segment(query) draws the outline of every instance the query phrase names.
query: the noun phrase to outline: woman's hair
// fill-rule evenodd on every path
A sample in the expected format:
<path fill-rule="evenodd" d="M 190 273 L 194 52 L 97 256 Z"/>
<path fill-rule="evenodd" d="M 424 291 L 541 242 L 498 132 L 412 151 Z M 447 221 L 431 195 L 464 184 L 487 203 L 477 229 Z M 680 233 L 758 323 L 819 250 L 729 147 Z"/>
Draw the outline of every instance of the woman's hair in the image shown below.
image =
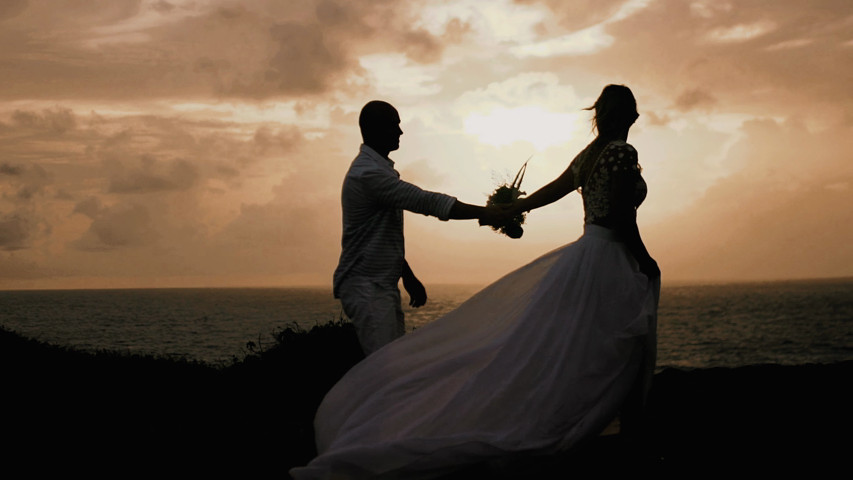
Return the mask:
<path fill-rule="evenodd" d="M 615 133 L 632 125 L 636 120 L 638 116 L 635 99 L 631 91 L 627 86 L 611 84 L 605 87 L 593 106 L 587 108 L 584 110 L 594 110 L 595 114 L 592 120 L 594 130 L 597 130 L 599 135 L 606 135 Z"/>

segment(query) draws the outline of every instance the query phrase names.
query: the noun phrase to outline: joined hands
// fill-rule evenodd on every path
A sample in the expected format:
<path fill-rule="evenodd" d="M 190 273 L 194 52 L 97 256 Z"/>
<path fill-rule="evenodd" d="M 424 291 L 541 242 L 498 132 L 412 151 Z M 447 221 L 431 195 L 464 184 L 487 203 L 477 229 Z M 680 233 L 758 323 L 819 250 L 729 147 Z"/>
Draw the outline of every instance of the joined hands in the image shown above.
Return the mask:
<path fill-rule="evenodd" d="M 483 213 L 478 220 L 480 226 L 489 226 L 498 227 L 507 223 L 520 212 L 517 203 L 510 203 L 508 204 L 501 204 L 487 205 L 483 207 L 484 209 Z"/>

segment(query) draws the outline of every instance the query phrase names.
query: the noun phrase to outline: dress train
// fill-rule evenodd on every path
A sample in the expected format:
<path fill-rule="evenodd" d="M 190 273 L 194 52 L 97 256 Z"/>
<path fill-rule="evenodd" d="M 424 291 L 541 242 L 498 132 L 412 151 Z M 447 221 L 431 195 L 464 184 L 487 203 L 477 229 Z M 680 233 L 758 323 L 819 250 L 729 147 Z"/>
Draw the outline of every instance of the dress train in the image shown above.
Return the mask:
<path fill-rule="evenodd" d="M 380 349 L 352 368 L 327 394 L 314 418 L 318 455 L 309 465 L 291 470 L 294 479 L 365 478 L 433 478 L 457 467 L 518 454 L 547 454 L 571 448 L 583 439 L 598 434 L 615 418 L 639 375 L 648 383 L 654 368 L 657 305 L 661 281 L 648 281 L 623 243 L 618 242 L 610 229 L 588 224 L 580 239 L 550 252 L 494 282 L 443 317 Z"/>

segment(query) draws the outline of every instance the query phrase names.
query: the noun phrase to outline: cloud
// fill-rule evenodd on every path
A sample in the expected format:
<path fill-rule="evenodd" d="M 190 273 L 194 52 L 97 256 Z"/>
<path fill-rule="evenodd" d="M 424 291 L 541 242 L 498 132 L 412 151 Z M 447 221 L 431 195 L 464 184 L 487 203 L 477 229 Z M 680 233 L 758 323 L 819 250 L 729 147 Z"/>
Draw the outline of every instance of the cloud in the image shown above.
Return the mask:
<path fill-rule="evenodd" d="M 409 58 L 419 63 L 432 63 L 437 61 L 441 56 L 443 49 L 443 44 L 434 36 L 424 29 L 403 32 L 401 36 L 403 50 Z"/>
<path fill-rule="evenodd" d="M 464 132 L 477 136 L 481 142 L 497 146 L 509 145 L 517 141 L 529 142 L 538 150 L 565 143 L 577 135 L 583 122 L 577 96 L 572 86 L 561 83 L 555 74 L 543 72 L 522 73 L 500 82 L 489 83 L 486 87 L 466 92 L 460 96 L 453 106 L 463 118 Z"/>
<path fill-rule="evenodd" d="M 464 39 L 470 35 L 472 31 L 472 27 L 470 23 L 463 21 L 458 18 L 451 18 L 446 24 L 442 38 L 447 40 L 451 44 L 461 43 Z"/>
<path fill-rule="evenodd" d="M 0 31 L 0 66 L 7 65 L 1 98 L 100 99 L 204 98 L 209 96 L 257 99 L 299 97 L 357 88 L 352 80 L 364 74 L 356 58 L 365 55 L 398 51 L 417 63 L 436 63 L 443 51 L 446 40 L 417 25 L 410 6 L 393 2 L 334 2 L 327 0 L 282 4 L 261 1 L 170 4 L 162 2 L 143 7 L 141 1 L 119 0 L 112 2 L 60 2 L 56 4 L 37 2 Z M 457 40 L 462 29 L 458 23 L 448 23 L 447 29 Z"/>
<path fill-rule="evenodd" d="M 774 22 L 765 20 L 760 20 L 755 22 L 747 24 L 739 24 L 731 26 L 718 27 L 708 32 L 707 37 L 710 41 L 728 43 L 743 42 L 757 38 L 767 34 L 778 28 Z"/>
<path fill-rule="evenodd" d="M 0 192 L 2 192 L 2 199 L 18 205 L 23 204 L 32 203 L 35 199 L 43 194 L 45 190 L 51 183 L 51 178 L 45 169 L 37 164 L 26 166 L 7 164 L 0 164 L 0 179 L 4 176 L 9 180 L 0 184 Z"/>
<path fill-rule="evenodd" d="M 849 88 L 849 62 L 841 61 L 843 42 L 849 41 L 849 28 L 843 19 L 853 16 L 853 3 L 840 1 L 822 2 L 774 1 L 765 0 L 745 3 L 685 2 L 678 0 L 659 0 L 621 20 L 608 23 L 606 33 L 614 38 L 613 44 L 593 57 L 576 57 L 572 67 L 624 80 L 629 85 L 642 88 L 666 98 L 673 105 L 686 90 L 702 91 L 716 99 L 716 107 L 732 112 L 760 115 L 789 115 L 796 112 L 822 116 L 825 111 L 844 105 L 849 109 L 853 103 L 853 94 Z M 778 45 L 797 46 L 778 49 Z"/>
<path fill-rule="evenodd" d="M 595 26 L 558 37 L 530 44 L 525 44 L 512 48 L 513 53 L 520 57 L 547 57 L 571 55 L 588 55 L 596 53 L 612 45 L 614 39 L 605 33 L 603 25 L 595 25 Z"/>
<path fill-rule="evenodd" d="M 87 26 L 108 24 L 118 22 L 136 16 L 140 11 L 142 0 L 92 0 L 84 2 L 72 0 L 30 0 L 30 7 L 27 13 L 37 18 L 38 23 L 45 22 L 51 25 L 61 25 L 78 24 Z"/>
<path fill-rule="evenodd" d="M 303 139 L 303 135 L 297 128 L 290 126 L 275 130 L 269 126 L 265 125 L 258 128 L 255 132 L 253 139 L 254 147 L 254 151 L 261 154 L 265 154 L 272 153 L 277 154 L 292 151 Z"/>
<path fill-rule="evenodd" d="M 72 245 L 81 250 L 92 251 L 100 251 L 126 247 L 137 247 L 151 244 L 157 238 L 157 234 L 152 225 L 152 218 L 147 208 L 137 204 L 122 204 L 107 208 L 95 217 L 88 231 Z"/>
<path fill-rule="evenodd" d="M 237 213 L 232 220 L 205 239 L 207 258 L 218 258 L 217 265 L 210 267 L 240 275 L 256 273 L 284 278 L 309 275 L 312 283 L 327 283 L 340 253 L 340 184 L 348 166 L 357 151 L 359 143 L 355 117 L 347 116 L 354 126 L 342 130 L 332 129 L 326 138 L 308 140 L 282 154 L 278 161 L 286 167 L 271 191 L 271 197 L 264 201 L 242 202 Z M 415 168 L 418 173 L 433 175 L 428 168 L 420 168 L 416 161 Z M 343 142 L 332 146 L 327 138 L 335 138 Z M 349 145 L 347 149 L 339 152 L 340 145 Z"/>
<path fill-rule="evenodd" d="M 794 39 L 783 41 L 773 45 L 766 47 L 766 49 L 770 51 L 777 50 L 790 49 L 803 47 L 809 45 L 815 41 L 813 39 L 805 38 L 798 39 Z"/>
<path fill-rule="evenodd" d="M 653 255 L 658 254 L 664 271 L 673 279 L 773 279 L 849 275 L 849 267 L 853 262 L 853 211 L 845 206 L 853 204 L 853 190 L 846 187 L 853 183 L 853 167 L 846 159 L 853 144 L 850 127 L 837 127 L 823 132 L 810 132 L 803 124 L 793 121 L 779 123 L 769 119 L 745 123 L 742 138 L 728 151 L 726 163 L 739 167 L 734 173 L 719 179 L 691 206 L 684 211 L 647 230 L 647 242 Z"/>
<path fill-rule="evenodd" d="M 45 110 L 40 113 L 29 111 L 16 110 L 12 115 L 13 126 L 19 127 L 32 130 L 39 130 L 54 134 L 62 134 L 75 128 L 76 124 L 76 117 L 70 109 L 57 107 Z"/>
<path fill-rule="evenodd" d="M 20 269 L 31 264 L 33 276 L 47 265 L 84 277 L 123 275 L 153 276 L 186 275 L 252 275 L 259 271 L 271 275 L 314 275 L 318 269 L 332 268 L 339 251 L 339 211 L 328 206 L 338 204 L 339 178 L 359 143 L 353 114 L 335 113 L 352 124 L 345 134 L 308 125 L 309 136 L 301 125 L 269 122 L 211 120 L 211 113 L 201 114 L 189 110 L 175 116 L 124 114 L 113 111 L 82 116 L 65 107 L 50 109 L 63 114 L 52 117 L 41 110 L 20 110 L 3 135 L 2 149 L 11 158 L 28 157 L 27 164 L 17 160 L 0 162 L 0 202 L 4 232 L 0 250 L 14 251 L 21 258 Z M 75 118 L 74 128 L 59 134 L 50 119 Z M 352 149 L 340 157 L 336 145 L 323 136 L 328 133 L 334 139 L 349 139 Z M 33 144 L 42 152 L 73 150 L 80 153 L 70 158 L 33 154 Z M 316 115 L 311 104 L 296 107 L 295 117 Z M 25 186 L 36 187 L 28 199 L 19 194 Z M 230 118 L 230 110 L 221 117 Z"/>
<path fill-rule="evenodd" d="M 175 10 L 176 6 L 164 0 L 158 0 L 156 3 L 152 4 L 150 8 L 160 13 L 166 14 Z"/>
<path fill-rule="evenodd" d="M 23 201 L 30 201 L 41 195 L 46 187 L 51 184 L 51 178 L 43 168 L 38 165 L 33 165 L 21 174 L 22 183 L 16 194 L 17 199 Z"/>
<path fill-rule="evenodd" d="M 500 107 L 547 106 L 558 111 L 573 107 L 576 103 L 577 97 L 573 87 L 569 84 L 562 84 L 558 76 L 549 72 L 526 72 L 495 82 L 490 83 L 484 87 L 464 93 L 456 102 L 457 108 L 463 111 L 482 110 Z"/>
<path fill-rule="evenodd" d="M 98 217 L 103 208 L 101 200 L 97 197 L 89 197 L 77 203 L 74 208 L 73 213 L 79 213 L 93 219 Z"/>
<path fill-rule="evenodd" d="M 45 273 L 45 269 L 36 263 L 30 260 L 17 257 L 14 252 L 6 255 L 0 256 L 0 280 L 4 280 L 10 283 L 6 285 L 12 288 L 20 285 L 21 280 L 42 279 Z"/>
<path fill-rule="evenodd" d="M 206 247 L 218 260 L 217 265 L 213 266 L 216 270 L 242 274 L 277 275 L 283 277 L 300 274 L 311 274 L 323 280 L 329 279 L 339 253 L 339 213 L 328 206 L 340 204 L 336 196 L 324 196 L 314 199 L 305 199 L 295 194 L 287 203 L 281 197 L 268 203 L 241 205 L 239 216 L 208 241 Z"/>
<path fill-rule="evenodd" d="M 173 275 L 188 271 L 218 272 L 209 259 L 229 253 L 215 247 L 218 233 L 240 215 L 240 203 L 264 202 L 275 195 L 271 190 L 286 175 L 322 169 L 303 166 L 317 161 L 316 157 L 294 155 L 306 141 L 303 130 L 296 125 L 219 121 L 191 112 L 178 116 L 130 115 L 109 111 L 83 116 L 62 105 L 45 110 L 19 110 L 9 114 L 14 119 L 0 134 L 0 150 L 9 161 L 0 162 L 0 214 L 3 232 L 0 250 L 13 251 L 21 258 L 18 267 L 33 266 L 31 273 L 42 272 L 47 265 L 82 276 L 117 275 L 124 269 L 146 275 Z M 309 195 L 316 181 L 295 181 L 306 190 L 298 195 Z M 265 259 L 259 258 L 252 265 L 264 265 Z M 272 246 L 278 240 L 267 239 Z"/>
<path fill-rule="evenodd" d="M 443 89 L 437 81 L 438 70 L 432 66 L 413 63 L 402 53 L 397 54 L 382 54 L 366 55 L 359 58 L 359 64 L 376 91 L 381 92 L 384 97 L 422 97 L 436 94 Z"/>
<path fill-rule="evenodd" d="M 217 188 L 238 188 L 243 179 L 259 175 L 258 169 L 267 168 L 273 159 L 298 147 L 304 140 L 304 133 L 298 126 L 213 121 L 191 112 L 186 118 L 153 116 L 120 116 L 109 118 L 100 118 L 84 140 L 87 144 L 84 164 L 97 165 L 98 170 L 88 173 L 100 179 L 104 193 L 123 195 L 130 194 L 170 194 L 202 189 L 213 186 Z M 78 165 L 67 169 L 83 170 L 86 165 Z"/>
<path fill-rule="evenodd" d="M 51 222 L 42 204 L 52 183 L 51 175 L 38 164 L 22 165 L 7 163 L 1 163 L 0 168 L 0 249 L 10 251 L 27 250 L 52 234 Z"/>
<path fill-rule="evenodd" d="M 427 159 L 421 159 L 409 163 L 404 166 L 399 168 L 401 178 L 408 182 L 415 184 L 427 190 L 434 190 L 436 185 L 441 185 L 444 181 L 448 179 L 449 175 L 438 171 Z"/>
<path fill-rule="evenodd" d="M 28 7 L 28 0 L 7 0 L 0 3 L 0 21 L 1 21 L 13 18 L 23 12 Z"/>
<path fill-rule="evenodd" d="M 708 19 L 720 14 L 724 14 L 732 11 L 734 7 L 732 3 L 728 1 L 716 0 L 696 0 L 690 3 L 689 8 L 691 14 L 699 17 Z"/>
<path fill-rule="evenodd" d="M 650 125 L 655 126 L 662 126 L 667 125 L 671 120 L 671 116 L 664 114 L 659 114 L 653 111 L 649 111 L 644 113 L 643 112 L 644 119 L 648 117 Z"/>
<path fill-rule="evenodd" d="M 8 164 L 9 163 L 2 163 L 0 166 L 0 175 L 15 176 L 20 176 L 23 171 L 22 167 Z"/>
<path fill-rule="evenodd" d="M 456 2 L 276 1 L 0 1 L 0 187 L 3 262 L 21 275 L 49 265 L 77 275 L 248 275 L 311 275 L 326 284 L 339 254 L 339 183 L 358 146 L 357 111 L 370 98 L 386 98 L 399 107 L 404 120 L 404 146 L 393 156 L 407 179 L 476 203 L 494 186 L 489 174 L 504 167 L 510 175 L 537 148 L 526 182 L 532 188 L 552 180 L 591 136 L 586 108 L 606 83 L 626 83 L 639 98 L 641 117 L 632 135 L 652 190 L 640 217 L 660 230 L 648 229 L 650 246 L 664 245 L 662 263 L 670 274 L 701 274 L 805 272 L 803 257 L 829 272 L 839 268 L 813 254 L 784 257 L 804 237 L 817 249 L 847 259 L 839 225 L 851 222 L 835 204 L 846 201 L 853 181 L 844 163 L 853 105 L 849 83 L 850 1 L 621 0 Z M 526 246 L 511 245 L 458 221 L 429 236 L 412 235 L 408 251 L 430 257 L 438 241 L 465 245 L 442 254 L 431 274 L 454 279 L 470 265 L 474 270 L 513 248 L 527 255 L 565 233 L 561 215 L 580 213 L 580 199 L 532 217 Z M 407 227 L 431 232 L 435 220 L 415 218 Z"/>
<path fill-rule="evenodd" d="M 716 102 L 715 98 L 707 92 L 697 88 L 684 91 L 675 99 L 675 108 L 682 111 L 689 111 L 698 108 L 707 108 L 713 106 Z"/>
<path fill-rule="evenodd" d="M 187 160 L 177 159 L 166 162 L 159 162 L 150 156 L 142 156 L 138 167 L 126 168 L 122 165 L 117 165 L 110 181 L 108 193 L 133 194 L 154 193 L 186 190 L 195 186 L 198 182 L 200 174 L 196 166 Z"/>
<path fill-rule="evenodd" d="M 561 0 L 514 0 L 516 4 L 529 5 L 544 4 L 551 10 L 558 23 L 564 28 L 572 32 L 583 30 L 606 21 L 611 18 L 622 8 L 631 2 L 627 0 L 577 0 L 568 2 Z"/>
<path fill-rule="evenodd" d="M 611 46 L 615 39 L 608 32 L 608 24 L 623 20 L 646 8 L 649 0 L 635 0 L 560 2 L 556 1 L 532 2 L 519 0 L 515 2 L 530 5 L 543 2 L 553 13 L 555 17 L 547 16 L 535 27 L 541 39 L 531 42 L 523 42 L 512 48 L 512 52 L 519 57 L 552 57 L 586 55 L 594 54 Z"/>
<path fill-rule="evenodd" d="M 37 25 L 49 28 L 53 35 L 62 36 L 61 32 L 82 28 L 119 22 L 131 18 L 140 12 L 141 0 L 92 0 L 83 2 L 72 0 L 4 0 L 0 5 L 0 21 L 8 20 L 14 18 L 14 22 L 22 27 L 27 28 Z"/>
<path fill-rule="evenodd" d="M 653 223 L 683 211 L 695 202 L 720 179 L 741 168 L 741 164 L 734 162 L 729 154 L 733 144 L 739 137 L 740 133 L 722 130 L 701 122 L 666 119 L 656 119 L 655 122 L 641 120 L 645 124 L 636 126 L 628 140 L 637 148 L 644 177 L 649 185 L 649 193 L 640 212 L 642 220 Z M 641 109 L 641 119 L 654 115 Z"/>
<path fill-rule="evenodd" d="M 18 213 L 7 214 L 0 216 L 0 248 L 8 251 L 24 249 L 29 247 L 31 239 L 35 232 L 36 227 L 31 220 Z"/>
<path fill-rule="evenodd" d="M 341 46 L 327 40 L 320 29 L 312 26 L 293 23 L 274 24 L 269 31 L 277 47 L 277 51 L 269 63 L 269 68 L 265 74 L 265 80 L 275 84 L 277 89 L 295 93 L 315 93 L 327 89 L 331 75 L 344 69 L 347 64 L 347 58 L 342 51 Z"/>

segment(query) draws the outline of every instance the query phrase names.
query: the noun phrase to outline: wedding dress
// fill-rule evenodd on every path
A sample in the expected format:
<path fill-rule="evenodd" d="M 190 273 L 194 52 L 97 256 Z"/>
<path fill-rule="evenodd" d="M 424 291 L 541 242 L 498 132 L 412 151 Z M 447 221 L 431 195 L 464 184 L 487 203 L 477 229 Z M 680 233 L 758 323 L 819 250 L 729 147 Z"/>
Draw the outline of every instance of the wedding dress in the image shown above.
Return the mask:
<path fill-rule="evenodd" d="M 315 428 L 318 456 L 307 466 L 290 470 L 296 480 L 340 478 L 433 478 L 457 467 L 517 454 L 546 454 L 568 449 L 587 437 L 599 434 L 617 415 L 638 375 L 649 380 L 653 369 L 659 279 L 651 280 L 639 271 L 637 262 L 610 229 L 587 222 L 581 238 L 548 253 L 499 279 L 443 317 L 387 345 L 352 368 L 328 393 L 316 413 Z M 646 195 L 633 147 L 623 142 L 611 142 L 595 160 L 584 149 L 571 164 L 579 173 L 596 160 L 583 190 L 586 222 L 606 213 L 609 203 L 601 196 L 613 172 L 636 171 L 637 206 Z"/>

